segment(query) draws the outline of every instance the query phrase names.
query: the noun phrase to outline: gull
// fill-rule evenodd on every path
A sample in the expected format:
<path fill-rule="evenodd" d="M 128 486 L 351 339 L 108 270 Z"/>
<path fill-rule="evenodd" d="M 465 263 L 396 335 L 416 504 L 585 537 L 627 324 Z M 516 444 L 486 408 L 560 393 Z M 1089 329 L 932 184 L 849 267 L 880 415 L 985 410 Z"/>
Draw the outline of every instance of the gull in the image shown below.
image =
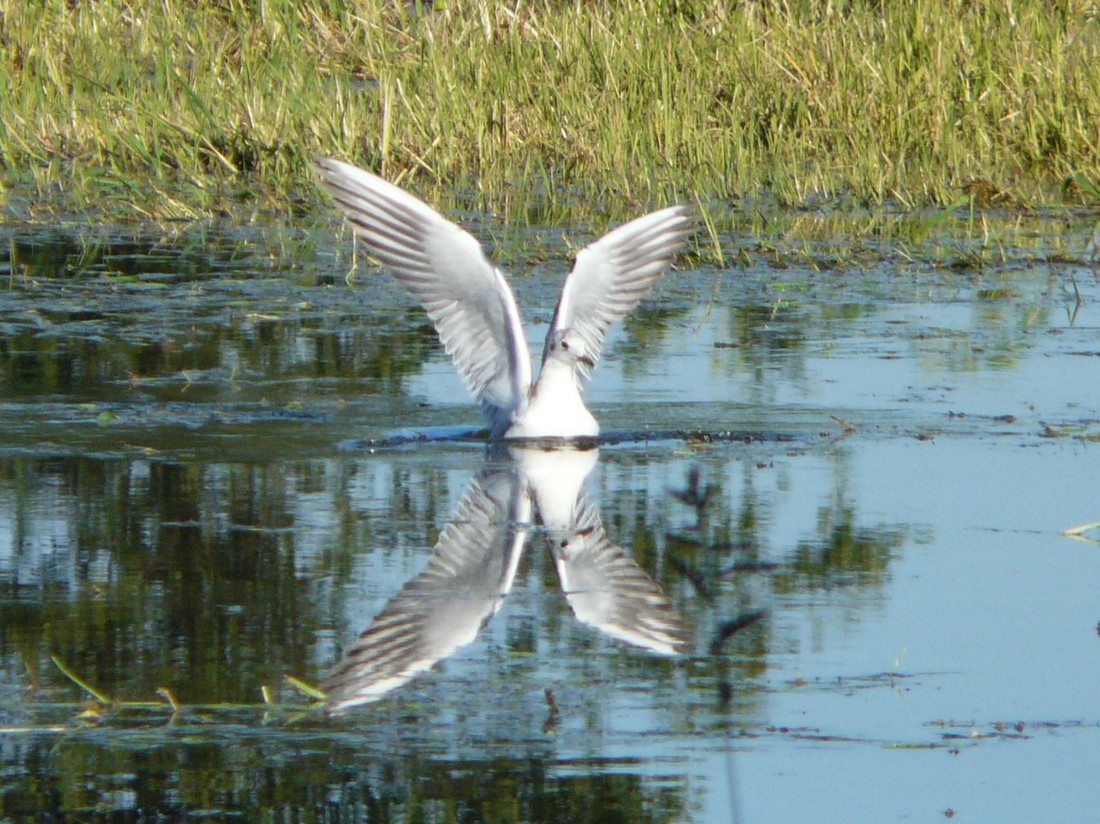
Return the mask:
<path fill-rule="evenodd" d="M 414 196 L 363 169 L 333 159 L 316 158 L 316 167 L 329 191 L 369 251 L 425 309 L 465 385 L 479 403 L 489 422 L 489 438 L 585 438 L 599 435 L 599 425 L 584 403 L 580 391 L 597 363 L 607 330 L 636 306 L 668 268 L 695 226 L 690 207 L 679 205 L 656 211 L 620 226 L 578 252 L 555 309 L 545 341 L 538 379 L 532 382 L 531 359 L 515 298 L 503 273 L 490 262 L 477 239 Z"/>

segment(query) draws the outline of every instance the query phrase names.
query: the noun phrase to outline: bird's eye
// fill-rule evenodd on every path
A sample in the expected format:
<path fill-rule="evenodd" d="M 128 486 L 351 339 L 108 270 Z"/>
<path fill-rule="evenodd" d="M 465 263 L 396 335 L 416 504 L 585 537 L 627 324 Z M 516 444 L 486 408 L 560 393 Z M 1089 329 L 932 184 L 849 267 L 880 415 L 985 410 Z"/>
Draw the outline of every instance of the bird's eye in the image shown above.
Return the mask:
<path fill-rule="evenodd" d="M 563 340 L 561 344 L 562 348 L 567 351 L 569 350 L 569 346 L 568 342 Z"/>

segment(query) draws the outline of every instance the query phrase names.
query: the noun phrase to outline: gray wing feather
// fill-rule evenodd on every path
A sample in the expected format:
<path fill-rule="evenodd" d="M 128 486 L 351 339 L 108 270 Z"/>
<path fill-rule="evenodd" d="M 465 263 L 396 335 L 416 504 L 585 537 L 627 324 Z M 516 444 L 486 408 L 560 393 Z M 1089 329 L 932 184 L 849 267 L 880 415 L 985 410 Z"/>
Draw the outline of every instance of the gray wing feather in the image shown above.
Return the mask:
<path fill-rule="evenodd" d="M 316 158 L 316 167 L 325 185 L 373 257 L 380 261 L 429 314 L 446 351 L 452 358 L 465 385 L 480 402 L 494 430 L 503 430 L 526 402 L 531 379 L 530 357 L 514 297 L 502 274 L 489 261 L 475 238 L 410 194 L 362 169 L 328 158 Z"/>
<path fill-rule="evenodd" d="M 594 361 L 598 358 L 608 328 L 632 310 L 646 295 L 671 264 L 677 252 L 694 229 L 693 211 L 687 206 L 674 206 L 638 218 L 612 231 L 580 251 L 557 304 L 543 357 L 545 362 L 550 337 L 559 330 L 571 329 L 583 338 L 588 356 Z"/>

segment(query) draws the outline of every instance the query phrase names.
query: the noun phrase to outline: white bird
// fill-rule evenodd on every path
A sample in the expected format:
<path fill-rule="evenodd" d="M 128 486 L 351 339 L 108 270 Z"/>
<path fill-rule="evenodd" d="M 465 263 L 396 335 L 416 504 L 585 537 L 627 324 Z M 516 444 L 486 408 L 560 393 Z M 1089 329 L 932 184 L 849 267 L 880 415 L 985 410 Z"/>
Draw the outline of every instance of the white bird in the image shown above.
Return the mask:
<path fill-rule="evenodd" d="M 598 436 L 599 426 L 581 398 L 581 387 L 596 364 L 608 327 L 631 311 L 665 272 L 694 227 L 691 209 L 681 205 L 653 212 L 617 228 L 581 250 L 565 283 L 547 334 L 538 380 L 532 384 L 531 360 L 515 299 L 504 274 L 491 263 L 475 238 L 417 198 L 367 171 L 332 159 L 318 158 L 315 163 L 324 183 L 372 255 L 383 264 L 427 312 L 467 388 L 479 402 L 488 419 L 491 438 L 573 438 Z"/>

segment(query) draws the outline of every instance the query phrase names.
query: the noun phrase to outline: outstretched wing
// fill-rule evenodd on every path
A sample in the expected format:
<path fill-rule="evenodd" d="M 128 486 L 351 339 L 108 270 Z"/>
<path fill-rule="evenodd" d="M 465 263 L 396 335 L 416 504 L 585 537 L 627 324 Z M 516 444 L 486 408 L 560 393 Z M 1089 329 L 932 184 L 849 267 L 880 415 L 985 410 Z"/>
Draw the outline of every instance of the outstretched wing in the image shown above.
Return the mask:
<path fill-rule="evenodd" d="M 367 248 L 420 303 L 431 319 L 446 350 L 465 384 L 489 416 L 493 431 L 503 430 L 526 402 L 531 379 L 530 357 L 514 297 L 502 274 L 491 263 L 474 237 L 410 194 L 362 169 L 329 158 L 316 158 L 316 167 L 326 186 Z"/>
<path fill-rule="evenodd" d="M 579 252 L 556 307 L 543 357 L 547 359 L 549 341 L 556 331 L 570 329 L 583 339 L 586 356 L 593 362 L 597 361 L 608 327 L 628 313 L 641 301 L 671 264 L 677 252 L 694 229 L 693 211 L 687 206 L 674 206 L 638 218 L 612 231 Z"/>

